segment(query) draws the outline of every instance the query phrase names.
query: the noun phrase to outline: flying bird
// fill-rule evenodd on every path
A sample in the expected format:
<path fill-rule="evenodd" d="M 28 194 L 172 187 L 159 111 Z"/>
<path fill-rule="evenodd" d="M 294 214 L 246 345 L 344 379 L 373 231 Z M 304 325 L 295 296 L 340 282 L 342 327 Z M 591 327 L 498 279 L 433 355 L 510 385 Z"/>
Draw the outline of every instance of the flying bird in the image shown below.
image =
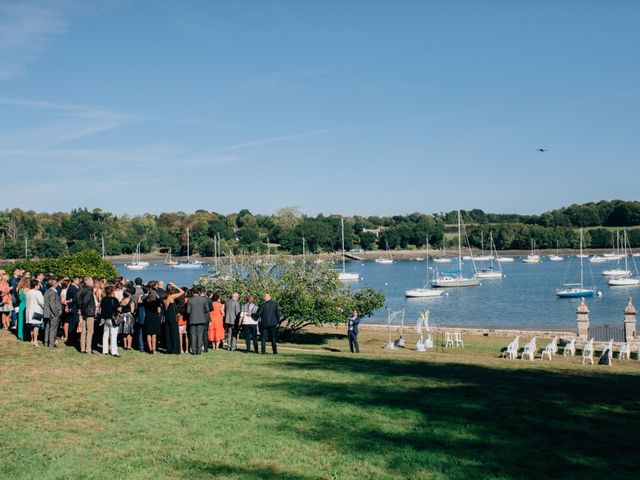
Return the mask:
<path fill-rule="evenodd" d="M 547 150 L 549 149 L 541 148 L 537 148 L 536 151 L 542 153 L 549 151 Z"/>

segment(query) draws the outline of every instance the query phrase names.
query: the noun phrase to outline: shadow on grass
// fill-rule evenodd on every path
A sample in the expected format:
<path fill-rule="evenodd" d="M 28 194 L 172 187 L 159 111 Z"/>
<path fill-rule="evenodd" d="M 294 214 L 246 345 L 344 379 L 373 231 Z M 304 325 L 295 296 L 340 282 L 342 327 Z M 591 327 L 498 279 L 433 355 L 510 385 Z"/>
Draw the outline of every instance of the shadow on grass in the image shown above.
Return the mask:
<path fill-rule="evenodd" d="M 325 345 L 331 340 L 342 340 L 347 341 L 347 337 L 346 333 L 319 333 L 304 331 L 300 331 L 285 339 L 288 343 L 304 345 Z"/>
<path fill-rule="evenodd" d="M 181 465 L 175 465 L 183 474 L 188 473 L 190 476 L 203 474 L 209 477 L 239 478 L 253 480 L 268 480 L 272 479 L 285 480 L 318 480 L 322 478 L 320 476 L 295 474 L 284 470 L 269 466 L 258 466 L 251 464 L 244 466 L 237 466 L 216 462 L 189 462 Z"/>
<path fill-rule="evenodd" d="M 637 434 L 640 429 L 640 382 L 638 376 L 616 374 L 566 373 L 524 368 L 492 368 L 474 365 L 312 355 L 300 355 L 283 362 L 283 367 L 313 373 L 308 377 L 277 382 L 271 386 L 297 398 L 303 397 L 316 398 L 333 403 L 332 411 L 355 410 L 348 420 L 332 414 L 313 422 L 313 429 L 290 430 L 302 438 L 322 443 L 330 439 L 346 451 L 359 452 L 383 459 L 384 467 L 390 475 L 415 478 L 417 466 L 432 474 L 454 478 L 633 478 L 638 467 Z M 304 425 L 309 419 L 289 411 L 282 405 L 280 414 L 291 416 L 293 425 Z"/>

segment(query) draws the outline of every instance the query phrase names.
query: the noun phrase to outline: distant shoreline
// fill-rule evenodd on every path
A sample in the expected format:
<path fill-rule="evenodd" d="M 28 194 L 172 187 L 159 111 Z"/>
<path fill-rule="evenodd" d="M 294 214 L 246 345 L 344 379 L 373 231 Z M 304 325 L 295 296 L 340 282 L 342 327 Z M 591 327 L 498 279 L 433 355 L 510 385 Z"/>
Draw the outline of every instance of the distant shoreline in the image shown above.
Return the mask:
<path fill-rule="evenodd" d="M 393 250 L 389 252 L 381 250 L 367 251 L 363 253 L 347 252 L 347 255 L 355 256 L 365 261 L 374 260 L 380 258 L 386 258 L 390 256 L 395 259 L 402 260 L 408 260 L 419 257 L 425 258 L 427 253 L 426 249 L 409 249 L 407 250 Z M 530 253 L 529 249 L 524 250 L 504 250 L 498 251 L 498 256 L 517 257 L 525 256 Z M 166 258 L 166 254 L 157 253 L 141 254 L 141 261 L 162 262 Z M 333 253 L 307 254 L 307 256 L 315 259 L 336 260 L 341 258 L 341 252 Z M 131 261 L 132 257 L 131 255 L 106 256 L 105 259 L 116 263 L 125 263 Z M 288 259 L 302 258 L 301 254 L 296 255 L 288 254 L 273 254 L 269 257 L 279 257 Z M 576 249 L 560 249 L 560 255 L 577 255 L 580 251 Z M 545 256 L 551 255 L 556 253 L 556 249 L 542 249 L 536 250 L 540 255 Z M 588 249 L 590 255 L 595 254 L 610 253 L 611 249 Z M 203 262 L 210 263 L 214 261 L 214 257 L 201 257 L 193 254 L 192 258 L 196 258 Z M 442 250 L 429 250 L 429 257 L 442 257 Z M 446 257 L 457 257 L 457 251 L 450 249 L 446 252 Z M 481 254 L 480 249 L 472 249 L 473 256 Z M 251 257 L 260 258 L 268 258 L 267 254 L 255 255 Z M 186 260 L 186 258 L 174 256 L 173 260 Z M 234 255 L 235 258 L 245 258 L 245 255 Z M 230 257 L 221 257 L 220 261 L 224 262 Z M 462 255 L 468 255 L 468 250 L 464 250 Z M 486 251 L 483 253 L 487 254 L 490 252 Z M 346 261 L 351 261 L 348 257 Z"/>

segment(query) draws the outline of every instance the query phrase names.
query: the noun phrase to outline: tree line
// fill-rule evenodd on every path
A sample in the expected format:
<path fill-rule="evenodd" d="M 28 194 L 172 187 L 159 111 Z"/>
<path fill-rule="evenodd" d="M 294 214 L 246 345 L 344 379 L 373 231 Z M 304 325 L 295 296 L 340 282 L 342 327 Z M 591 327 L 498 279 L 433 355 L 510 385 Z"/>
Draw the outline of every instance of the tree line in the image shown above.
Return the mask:
<path fill-rule="evenodd" d="M 98 209 L 90 210 L 83 208 L 67 212 L 45 213 L 16 209 L 0 211 L 0 258 L 54 258 L 90 249 L 101 251 L 103 244 L 105 255 L 131 254 L 139 243 L 143 253 L 165 253 L 171 250 L 174 255 L 186 255 L 187 227 L 190 232 L 191 252 L 211 257 L 217 249 L 223 255 L 276 252 L 299 254 L 304 250 L 309 253 L 334 252 L 341 248 L 341 217 L 337 215 L 306 216 L 294 208 L 283 208 L 271 215 L 253 214 L 247 209 L 226 215 L 204 210 L 192 213 L 176 212 L 130 216 L 120 216 Z M 471 245 L 488 247 L 488 238 L 492 235 L 497 249 L 527 249 L 532 238 L 540 248 L 576 248 L 578 244 L 578 227 L 586 227 L 584 245 L 595 248 L 606 248 L 612 245 L 611 227 L 621 228 L 640 225 L 640 202 L 615 200 L 571 206 L 536 215 L 492 214 L 477 209 L 461 211 Z M 418 213 L 390 216 L 359 216 L 345 217 L 345 247 L 368 250 L 424 248 L 427 242 L 440 248 L 444 243 L 450 247 L 458 243 L 455 238 L 457 211 L 430 214 Z M 640 230 L 629 229 L 629 238 L 633 247 L 640 247 Z"/>

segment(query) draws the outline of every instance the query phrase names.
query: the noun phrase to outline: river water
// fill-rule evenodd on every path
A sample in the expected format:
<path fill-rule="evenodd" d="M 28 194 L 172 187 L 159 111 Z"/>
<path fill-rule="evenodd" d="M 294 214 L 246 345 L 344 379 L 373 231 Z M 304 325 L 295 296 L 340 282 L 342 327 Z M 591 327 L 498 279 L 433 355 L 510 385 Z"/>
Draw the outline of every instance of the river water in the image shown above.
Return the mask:
<path fill-rule="evenodd" d="M 405 299 L 404 290 L 424 286 L 427 266 L 425 261 L 400 260 L 392 264 L 379 264 L 372 261 L 348 263 L 347 270 L 360 273 L 362 280 L 350 283 L 351 288 L 370 286 L 383 291 L 386 297 L 386 307 L 395 310 L 406 308 L 406 323 L 415 323 L 420 312 L 426 309 L 430 310 L 431 325 L 490 328 L 547 329 L 566 329 L 575 330 L 578 299 L 561 299 L 556 297 L 555 290 L 565 282 L 576 282 L 579 278 L 579 259 L 565 257 L 564 262 L 551 262 L 544 259 L 540 264 L 524 265 L 518 257 L 514 263 L 503 263 L 504 279 L 483 280 L 480 286 L 475 287 L 446 289 L 446 296 L 429 299 Z M 602 297 L 585 299 L 589 308 L 591 324 L 617 324 L 622 327 L 624 309 L 628 295 L 640 297 L 640 287 L 609 287 L 601 271 L 615 267 L 615 262 L 592 264 L 584 262 L 585 286 L 591 286 L 593 281 L 597 289 L 603 293 Z M 128 270 L 121 264 L 116 264 L 118 271 L 126 278 L 142 277 L 145 281 L 153 279 L 188 286 L 209 269 L 205 264 L 201 270 L 184 270 L 168 268 L 161 264 L 153 264 L 143 271 L 137 272 Z M 382 308 L 365 321 L 373 323 L 386 323 L 386 309 Z M 429 267 L 444 270 L 457 267 L 448 264 L 434 264 Z M 470 268 L 469 261 L 462 269 Z"/>

